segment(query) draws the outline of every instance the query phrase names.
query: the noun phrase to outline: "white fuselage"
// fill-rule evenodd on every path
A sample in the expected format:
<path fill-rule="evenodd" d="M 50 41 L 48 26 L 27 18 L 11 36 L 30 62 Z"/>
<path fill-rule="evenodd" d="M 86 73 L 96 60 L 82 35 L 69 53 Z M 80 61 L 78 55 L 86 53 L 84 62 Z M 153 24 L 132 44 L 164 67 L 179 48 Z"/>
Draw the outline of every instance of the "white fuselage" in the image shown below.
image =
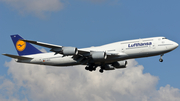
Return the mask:
<path fill-rule="evenodd" d="M 178 47 L 178 45 L 177 43 L 165 38 L 166 37 L 151 37 L 153 38 L 148 38 L 132 40 L 124 41 L 117 42 L 101 46 L 95 47 L 86 48 L 80 49 L 78 50 L 90 51 L 88 52 L 98 51 L 102 51 L 107 53 L 105 54 L 114 54 L 119 56 L 113 57 L 114 56 L 105 58 L 107 59 L 97 61 L 93 61 L 91 62 L 97 63 L 101 62 L 106 63 L 111 63 L 117 61 L 125 60 L 128 59 L 146 57 L 158 55 L 161 55 L 171 51 Z M 53 52 L 49 52 L 51 53 L 43 53 L 31 55 L 25 55 L 25 57 L 30 57 L 34 59 L 24 60 L 16 60 L 19 62 L 37 64 L 49 65 L 56 66 L 66 66 L 83 64 L 81 60 L 75 59 L 74 60 L 73 56 L 64 56 L 60 54 L 56 54 Z"/>

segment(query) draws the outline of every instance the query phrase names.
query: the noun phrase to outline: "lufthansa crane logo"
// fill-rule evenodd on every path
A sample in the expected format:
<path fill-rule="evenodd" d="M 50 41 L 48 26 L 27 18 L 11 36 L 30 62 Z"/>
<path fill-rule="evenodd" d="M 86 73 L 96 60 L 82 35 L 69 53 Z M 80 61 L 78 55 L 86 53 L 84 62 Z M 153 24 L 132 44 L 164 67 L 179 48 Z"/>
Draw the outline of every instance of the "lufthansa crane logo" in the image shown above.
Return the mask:
<path fill-rule="evenodd" d="M 16 49 L 19 51 L 23 51 L 26 47 L 26 42 L 22 41 L 23 40 L 18 40 L 16 44 Z"/>

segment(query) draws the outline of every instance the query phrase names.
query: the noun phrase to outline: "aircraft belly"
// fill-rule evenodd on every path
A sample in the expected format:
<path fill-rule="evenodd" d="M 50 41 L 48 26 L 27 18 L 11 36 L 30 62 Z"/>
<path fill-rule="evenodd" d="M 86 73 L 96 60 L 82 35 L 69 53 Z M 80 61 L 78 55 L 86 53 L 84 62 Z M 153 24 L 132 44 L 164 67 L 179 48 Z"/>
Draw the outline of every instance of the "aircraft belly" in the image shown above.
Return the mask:
<path fill-rule="evenodd" d="M 68 56 L 66 57 L 58 57 L 44 58 L 37 58 L 33 59 L 30 61 L 17 61 L 20 62 L 26 63 L 37 64 L 45 65 L 58 66 L 65 66 L 76 65 L 79 63 L 72 58 L 73 57 Z"/>
<path fill-rule="evenodd" d="M 105 61 L 105 63 L 109 63 L 117 61 L 125 60 L 128 59 L 139 58 L 152 56 L 159 55 L 169 52 L 168 50 L 164 50 L 164 48 L 159 48 L 161 49 L 156 48 L 156 49 L 147 48 L 147 49 L 133 51 L 133 53 L 125 51 L 128 53 L 126 53 L 127 55 L 126 56 L 122 56 L 111 58 L 107 58 Z"/>
<path fill-rule="evenodd" d="M 76 62 L 73 58 L 69 57 L 64 57 L 60 58 L 53 58 L 48 60 L 50 61 L 46 61 L 45 59 L 44 64 L 49 65 L 61 66 L 65 66 L 74 65 L 78 64 L 77 61 Z"/>

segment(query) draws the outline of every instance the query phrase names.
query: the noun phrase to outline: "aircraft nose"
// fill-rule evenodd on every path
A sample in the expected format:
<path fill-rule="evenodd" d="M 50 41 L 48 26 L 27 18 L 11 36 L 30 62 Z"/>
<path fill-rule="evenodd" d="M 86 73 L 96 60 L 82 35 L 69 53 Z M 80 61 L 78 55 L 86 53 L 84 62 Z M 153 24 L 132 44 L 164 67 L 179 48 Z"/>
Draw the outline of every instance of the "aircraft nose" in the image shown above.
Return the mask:
<path fill-rule="evenodd" d="M 173 47 L 171 48 L 176 49 L 179 45 L 179 44 L 173 41 L 172 42 Z"/>
<path fill-rule="evenodd" d="M 178 43 L 174 42 L 175 49 L 176 48 L 180 45 Z"/>
<path fill-rule="evenodd" d="M 177 43 L 173 41 L 168 42 L 171 44 L 166 46 L 167 49 L 172 51 L 173 50 L 175 49 L 179 46 L 178 43 Z"/>

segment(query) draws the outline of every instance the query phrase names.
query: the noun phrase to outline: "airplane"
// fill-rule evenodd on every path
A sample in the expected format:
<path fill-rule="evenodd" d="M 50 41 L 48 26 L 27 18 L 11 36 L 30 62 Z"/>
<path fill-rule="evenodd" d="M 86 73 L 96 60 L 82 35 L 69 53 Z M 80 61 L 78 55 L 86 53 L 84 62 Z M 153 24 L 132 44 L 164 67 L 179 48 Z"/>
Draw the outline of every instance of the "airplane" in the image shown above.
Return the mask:
<path fill-rule="evenodd" d="M 164 37 L 156 37 L 137 39 L 133 40 L 121 41 L 104 45 L 100 46 L 86 48 L 78 49 L 77 47 L 63 46 L 62 46 L 35 41 L 22 39 L 22 37 L 17 34 L 18 35 L 11 35 L 12 40 L 17 51 L 19 55 L 3 54 L 4 55 L 13 58 L 18 62 L 23 63 L 38 64 L 42 65 L 59 66 L 63 66 L 82 65 L 86 65 L 85 69 L 89 71 L 95 71 L 97 67 L 101 67 L 100 68 L 99 72 L 101 73 L 105 70 L 113 70 L 122 68 L 126 68 L 127 64 L 127 59 L 130 59 L 148 57 L 153 56 L 160 55 L 160 60 L 158 61 L 163 62 L 162 56 L 166 53 L 167 53 L 175 49 L 179 46 L 176 42 L 170 40 Z M 32 44 L 38 45 L 43 47 L 50 48 L 50 52 L 42 52 L 33 46 Z"/>

